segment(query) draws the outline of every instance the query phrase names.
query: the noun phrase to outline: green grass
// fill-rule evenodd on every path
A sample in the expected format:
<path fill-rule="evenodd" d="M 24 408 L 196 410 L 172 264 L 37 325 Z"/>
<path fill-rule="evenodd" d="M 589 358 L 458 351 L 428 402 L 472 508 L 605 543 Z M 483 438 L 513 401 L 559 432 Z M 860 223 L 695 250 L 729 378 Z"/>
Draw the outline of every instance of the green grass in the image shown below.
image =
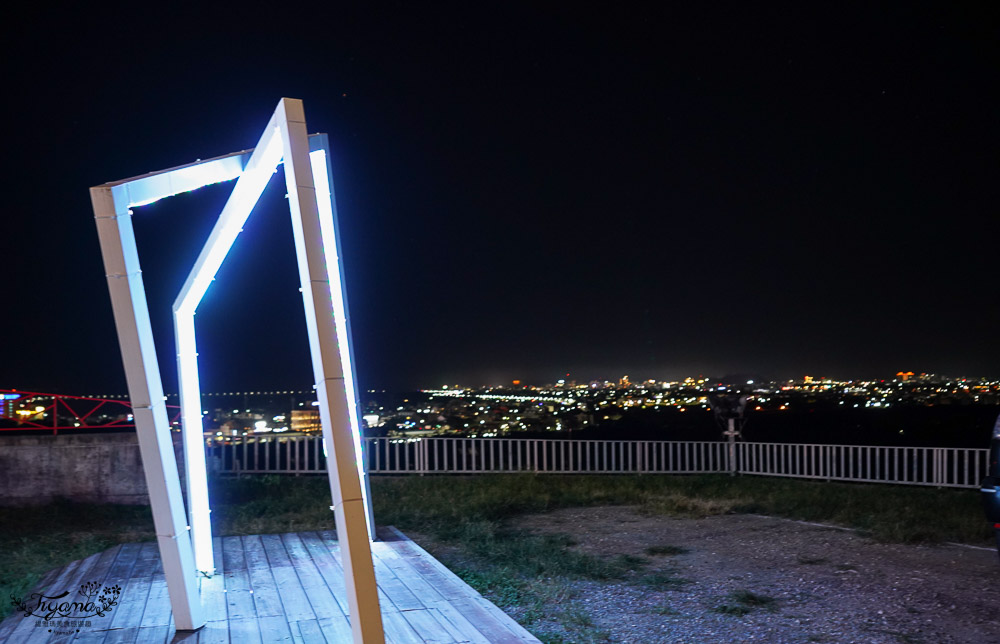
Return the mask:
<path fill-rule="evenodd" d="M 690 580 L 679 577 L 674 574 L 675 571 L 654 571 L 639 576 L 636 582 L 655 590 L 664 591 L 680 589 L 686 585 L 692 583 Z"/>
<path fill-rule="evenodd" d="M 548 616 L 551 623 L 536 629 L 536 635 L 544 644 L 598 644 L 610 641 L 611 635 L 609 631 L 597 627 L 588 612 L 576 604 L 571 604 L 566 607 L 558 609 Z"/>
<path fill-rule="evenodd" d="M 645 514 L 693 517 L 748 512 L 836 524 L 858 529 L 880 541 L 907 543 L 950 541 L 989 545 L 993 531 L 983 517 L 977 491 L 880 485 L 847 484 L 718 475 L 690 476 L 536 476 L 530 474 L 464 477 L 375 477 L 372 483 L 377 522 L 426 536 L 426 548 L 501 606 L 515 608 L 534 620 L 552 612 L 545 605 L 560 594 L 559 579 L 616 579 L 656 587 L 679 583 L 655 579 L 642 572 L 649 560 L 639 557 L 598 557 L 573 550 L 572 535 L 535 535 L 516 529 L 509 520 L 521 514 L 546 512 L 560 508 L 605 505 L 635 505 Z M 0 508 L 0 597 L 25 593 L 46 571 L 119 543 L 154 538 L 149 508 L 141 507 L 60 503 L 36 508 Z M 213 523 L 217 535 L 258 534 L 332 528 L 328 483 L 324 477 L 270 477 L 215 480 L 212 491 Z M 571 618 L 565 618 L 566 641 L 582 641 L 583 628 Z M 664 544 L 646 551 L 653 556 L 680 554 Z M 9 613 L 10 605 L 2 606 L 0 615 Z"/>
<path fill-rule="evenodd" d="M 756 609 L 774 610 L 777 601 L 772 597 L 756 593 L 744 589 L 731 592 L 728 596 L 729 601 L 714 607 L 710 610 L 717 613 L 736 616 L 743 616 Z"/>
<path fill-rule="evenodd" d="M 674 545 L 655 545 L 657 546 L 646 547 L 645 553 L 652 556 L 670 556 L 684 554 L 690 551 L 687 548 Z"/>
<path fill-rule="evenodd" d="M 443 538 L 454 535 L 464 521 L 484 520 L 498 522 L 519 514 L 593 505 L 637 505 L 643 513 L 679 516 L 704 516 L 729 513 L 758 513 L 811 521 L 820 521 L 858 529 L 883 542 L 916 543 L 954 541 L 977 544 L 990 542 L 992 530 L 983 517 L 977 491 L 865 484 L 832 483 L 758 477 L 698 476 L 627 476 L 605 477 L 567 476 L 527 476 L 441 477 L 376 479 L 373 490 L 380 523 L 391 523 L 403 529 L 413 529 Z"/>
<path fill-rule="evenodd" d="M 51 569 L 104 550 L 123 542 L 148 540 L 155 537 L 150 509 L 143 506 L 95 505 L 59 502 L 43 506 L 20 508 L 0 507 L 0 607 L 0 618 L 12 612 L 11 595 L 22 597 Z"/>

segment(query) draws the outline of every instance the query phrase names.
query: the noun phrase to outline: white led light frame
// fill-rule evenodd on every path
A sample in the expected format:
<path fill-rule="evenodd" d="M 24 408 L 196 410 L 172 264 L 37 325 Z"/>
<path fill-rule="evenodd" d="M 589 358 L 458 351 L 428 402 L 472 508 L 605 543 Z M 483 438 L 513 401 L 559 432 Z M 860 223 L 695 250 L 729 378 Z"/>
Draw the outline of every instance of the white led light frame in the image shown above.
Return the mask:
<path fill-rule="evenodd" d="M 187 494 L 195 558 L 197 569 L 210 575 L 214 567 L 213 559 L 202 419 L 201 394 L 198 372 L 198 358 L 194 320 L 197 309 L 270 179 L 282 161 L 280 128 L 269 126 L 264 132 L 173 305 L 173 311 L 178 367 L 178 378 L 187 480 Z M 327 136 L 322 134 L 311 136 L 309 157 L 318 210 L 324 255 L 328 272 L 338 348 L 343 371 L 357 468 L 362 477 L 362 493 L 369 536 L 374 535 L 371 506 L 368 500 L 358 409 L 358 397 L 355 383 L 342 264 L 339 260 L 339 247 L 329 166 Z"/>
<path fill-rule="evenodd" d="M 279 103 L 255 149 L 92 188 L 91 194 L 157 533 L 177 630 L 192 630 L 204 623 L 195 585 L 195 571 L 214 572 L 194 317 L 201 300 L 278 165 L 283 163 L 325 448 L 333 449 L 326 463 L 341 551 L 354 641 L 384 641 L 370 548 L 374 527 L 363 456 L 350 328 L 339 249 L 327 136 L 307 136 L 301 100 L 284 98 Z M 131 220 L 132 208 L 207 185 L 237 178 L 236 185 L 173 306 L 190 524 L 183 527 L 183 508 Z"/>

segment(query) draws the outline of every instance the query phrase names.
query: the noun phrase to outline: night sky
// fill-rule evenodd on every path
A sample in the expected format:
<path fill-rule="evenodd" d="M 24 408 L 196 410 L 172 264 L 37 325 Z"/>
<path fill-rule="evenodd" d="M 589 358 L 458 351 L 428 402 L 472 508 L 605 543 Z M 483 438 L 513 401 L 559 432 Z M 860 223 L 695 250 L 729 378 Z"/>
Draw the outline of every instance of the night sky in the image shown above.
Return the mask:
<path fill-rule="evenodd" d="M 667 378 L 740 372 L 771 376 L 891 377 L 897 370 L 1000 377 L 998 242 L 997 12 L 954 3 L 905 3 L 892 8 L 796 3 L 781 7 L 693 3 L 652 12 L 647 7 L 465 3 L 429 9 L 399 3 L 361 9 L 330 2 L 313 8 L 282 3 L 242 3 L 223 9 L 101 9 L 88 4 L 20 6 L 33 14 L 6 25 L 3 48 L 8 158 L 3 209 L 0 386 L 67 393 L 125 393 L 124 379 L 88 192 L 89 186 L 252 147 L 281 96 L 303 98 L 310 130 L 330 133 L 359 377 L 363 388 L 390 388 L 570 379 Z M 279 172 L 198 311 L 204 391 L 307 388 L 311 375 L 284 185 Z M 232 187 L 227 183 L 136 210 L 135 223 L 165 388 L 176 390 L 170 306 Z"/>

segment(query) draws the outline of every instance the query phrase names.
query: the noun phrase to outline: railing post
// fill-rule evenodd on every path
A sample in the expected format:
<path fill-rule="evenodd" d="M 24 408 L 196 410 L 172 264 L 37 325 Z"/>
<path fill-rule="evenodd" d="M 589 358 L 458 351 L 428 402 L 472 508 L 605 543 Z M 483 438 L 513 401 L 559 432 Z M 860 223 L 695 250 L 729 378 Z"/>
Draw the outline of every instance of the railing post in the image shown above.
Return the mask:
<path fill-rule="evenodd" d="M 735 440 L 736 434 L 734 418 L 729 418 L 726 434 L 728 438 L 728 448 L 729 470 L 730 476 L 736 476 L 737 470 Z"/>

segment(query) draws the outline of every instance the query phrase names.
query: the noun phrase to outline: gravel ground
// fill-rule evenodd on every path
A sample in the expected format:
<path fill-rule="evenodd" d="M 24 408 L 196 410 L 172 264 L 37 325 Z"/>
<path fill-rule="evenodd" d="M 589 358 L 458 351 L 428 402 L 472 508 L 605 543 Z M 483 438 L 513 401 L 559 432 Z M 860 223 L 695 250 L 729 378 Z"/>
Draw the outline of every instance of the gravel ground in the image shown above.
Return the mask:
<path fill-rule="evenodd" d="M 995 591 L 1000 580 L 1000 563 L 994 550 L 948 545 L 937 547 L 881 544 L 844 529 L 753 515 L 732 515 L 693 519 L 640 515 L 632 508 L 618 506 L 568 509 L 517 518 L 518 527 L 541 533 L 567 533 L 578 542 L 574 548 L 600 556 L 636 555 L 652 561 L 638 576 L 658 571 L 683 581 L 658 587 L 636 583 L 636 579 L 619 582 L 574 581 L 570 583 L 571 602 L 588 616 L 597 640 L 620 643 L 703 642 L 953 643 L 1000 643 L 1000 605 Z M 650 556 L 645 549 L 657 546 L 676 546 L 687 550 L 679 555 Z M 559 632 L 559 623 L 542 621 L 528 627 L 533 631 Z M 749 590 L 743 604 L 732 596 Z M 729 612 L 719 612 L 719 606 L 729 606 Z M 752 605 L 754 599 L 766 602 L 761 606 Z"/>

